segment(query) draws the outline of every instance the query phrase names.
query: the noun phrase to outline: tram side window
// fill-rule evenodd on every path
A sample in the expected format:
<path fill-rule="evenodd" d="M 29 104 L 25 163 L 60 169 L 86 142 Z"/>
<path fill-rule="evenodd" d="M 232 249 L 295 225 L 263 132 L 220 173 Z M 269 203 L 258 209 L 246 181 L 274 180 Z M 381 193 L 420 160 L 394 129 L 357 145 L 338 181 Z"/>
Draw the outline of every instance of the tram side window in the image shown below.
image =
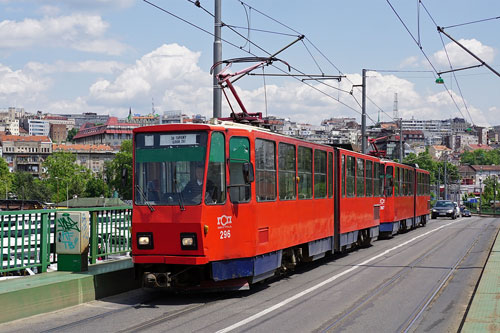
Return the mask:
<path fill-rule="evenodd" d="M 366 162 L 366 196 L 369 197 L 373 196 L 373 162 L 368 160 Z"/>
<path fill-rule="evenodd" d="M 426 195 L 430 195 L 430 176 L 428 173 L 426 176 L 426 189 L 425 193 Z"/>
<path fill-rule="evenodd" d="M 225 181 L 226 183 L 225 168 L 225 141 L 224 134 L 220 132 L 213 132 L 211 138 L 210 151 L 207 174 L 207 179 L 205 201 L 206 204 L 221 204 L 225 202 L 226 198 Z"/>
<path fill-rule="evenodd" d="M 356 164 L 355 158 L 351 156 L 347 156 L 346 165 L 346 196 L 349 197 L 354 197 L 355 193 L 355 167 L 356 169 L 355 162 Z"/>
<path fill-rule="evenodd" d="M 298 152 L 298 167 L 299 185 L 298 187 L 299 199 L 311 199 L 312 197 L 313 182 L 312 181 L 312 148 L 300 147 L 299 145 Z"/>
<path fill-rule="evenodd" d="M 346 172 L 345 163 L 346 163 L 344 155 L 341 155 L 341 196 L 344 197 L 345 197 L 345 182 Z"/>
<path fill-rule="evenodd" d="M 398 167 L 396 167 L 395 172 L 395 178 L 394 182 L 395 186 L 394 193 L 395 191 L 395 196 L 400 196 L 400 168 Z"/>
<path fill-rule="evenodd" d="M 411 170 L 407 170 L 408 174 L 408 195 L 412 195 L 413 193 L 413 172 Z"/>
<path fill-rule="evenodd" d="M 280 200 L 295 200 L 297 196 L 296 185 L 297 184 L 296 179 L 297 178 L 295 168 L 295 146 L 285 143 L 280 143 L 278 151 L 278 166 L 279 170 L 278 174 L 279 182 L 279 190 Z"/>
<path fill-rule="evenodd" d="M 422 193 L 422 174 L 419 172 L 417 172 L 417 195 L 421 195 Z"/>
<path fill-rule="evenodd" d="M 357 159 L 357 165 L 356 176 L 357 180 L 356 191 L 358 197 L 364 197 L 365 183 L 364 185 L 365 180 L 364 159 L 358 158 Z"/>
<path fill-rule="evenodd" d="M 416 191 L 415 190 L 415 172 L 416 171 L 412 170 L 410 172 L 411 177 L 410 180 L 411 181 L 410 188 L 410 193 L 412 196 L 415 195 Z"/>
<path fill-rule="evenodd" d="M 407 196 L 411 195 L 411 171 L 407 169 L 405 169 L 406 179 L 406 194 Z"/>
<path fill-rule="evenodd" d="M 418 177 L 417 182 L 418 186 L 417 191 L 417 195 L 422 195 L 423 193 L 422 188 L 423 182 L 422 184 L 422 179 L 423 173 L 422 175 L 419 171 L 419 173 L 417 173 Z"/>
<path fill-rule="evenodd" d="M 405 170 L 406 169 L 402 168 L 400 170 L 400 194 L 401 196 L 405 196 L 406 194 L 406 185 Z"/>
<path fill-rule="evenodd" d="M 251 194 L 251 186 L 245 182 L 245 164 L 250 162 L 250 146 L 248 138 L 242 137 L 231 137 L 229 144 L 230 152 L 229 161 L 230 183 L 230 200 L 234 203 L 250 202 Z"/>
<path fill-rule="evenodd" d="M 385 196 L 388 197 L 392 197 L 393 193 L 393 188 L 394 184 L 393 179 L 393 167 L 391 166 L 387 166 L 385 174 Z"/>
<path fill-rule="evenodd" d="M 276 163 L 275 142 L 260 139 L 256 139 L 255 144 L 255 166 L 256 178 L 255 176 L 256 195 L 257 201 L 271 201 L 276 199 Z"/>
<path fill-rule="evenodd" d="M 279 151 L 278 155 L 279 163 L 279 196 L 280 200 L 292 200 L 296 199 L 296 161 L 295 146 L 290 144 L 283 143 L 279 143 Z"/>
<path fill-rule="evenodd" d="M 406 196 L 407 194 L 407 189 L 408 191 L 407 184 L 407 176 L 408 178 L 407 170 L 403 168 L 401 168 L 400 174 L 401 178 L 402 188 L 402 196 Z"/>
<path fill-rule="evenodd" d="M 328 155 L 328 197 L 331 198 L 333 197 L 333 153 L 329 152 Z"/>
<path fill-rule="evenodd" d="M 421 175 L 418 171 L 416 174 L 417 176 L 416 182 L 417 186 L 416 196 L 417 194 L 417 196 L 421 194 Z"/>
<path fill-rule="evenodd" d="M 327 155 L 325 151 L 315 150 L 314 153 L 314 194 L 315 198 L 326 198 L 327 192 Z"/>
<path fill-rule="evenodd" d="M 380 197 L 381 192 L 380 187 L 381 189 L 380 183 L 381 185 L 380 163 L 376 162 L 374 164 L 373 176 L 374 184 L 374 196 L 378 197 L 379 195 Z"/>

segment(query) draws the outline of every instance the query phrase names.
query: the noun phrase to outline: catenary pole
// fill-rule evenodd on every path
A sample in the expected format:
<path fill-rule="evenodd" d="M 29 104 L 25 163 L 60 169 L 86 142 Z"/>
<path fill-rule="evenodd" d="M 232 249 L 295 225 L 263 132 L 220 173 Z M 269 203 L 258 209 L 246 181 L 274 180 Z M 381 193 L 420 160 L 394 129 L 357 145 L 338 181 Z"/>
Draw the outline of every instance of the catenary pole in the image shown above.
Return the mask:
<path fill-rule="evenodd" d="M 367 143 L 366 128 L 366 69 L 362 69 L 362 106 L 361 127 L 361 149 L 363 154 L 366 154 Z"/>
<path fill-rule="evenodd" d="M 399 162 L 402 163 L 403 161 L 403 135 L 402 122 L 402 118 L 399 118 L 399 155 Z"/>
<path fill-rule="evenodd" d="M 221 0 L 214 0 L 215 13 L 214 18 L 214 33 L 213 56 L 213 64 L 220 63 L 222 60 L 222 52 L 221 29 L 222 25 L 221 20 Z M 221 109 L 222 93 L 221 88 L 218 83 L 217 75 L 221 70 L 222 65 L 220 64 L 214 68 L 213 75 L 213 118 L 221 118 Z"/>

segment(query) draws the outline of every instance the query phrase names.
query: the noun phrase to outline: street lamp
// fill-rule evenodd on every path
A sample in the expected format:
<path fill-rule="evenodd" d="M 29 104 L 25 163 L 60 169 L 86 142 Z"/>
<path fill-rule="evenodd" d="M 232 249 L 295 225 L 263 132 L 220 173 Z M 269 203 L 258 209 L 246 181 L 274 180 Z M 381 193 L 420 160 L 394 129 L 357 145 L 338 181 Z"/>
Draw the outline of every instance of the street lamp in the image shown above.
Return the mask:
<path fill-rule="evenodd" d="M 479 207 L 478 212 L 479 210 L 479 216 L 481 213 L 482 197 L 482 178 L 480 175 L 479 179 L 480 187 L 480 194 L 479 203 Z"/>
<path fill-rule="evenodd" d="M 492 176 L 494 183 L 493 182 L 494 188 L 494 192 L 493 209 L 493 216 L 497 215 L 496 214 L 496 189 L 497 179 L 497 175 L 492 175 Z"/>
<path fill-rule="evenodd" d="M 56 179 L 57 186 L 57 190 L 56 194 L 57 192 L 57 198 L 59 194 L 59 184 L 58 180 L 59 182 L 59 177 L 55 176 L 54 178 Z"/>

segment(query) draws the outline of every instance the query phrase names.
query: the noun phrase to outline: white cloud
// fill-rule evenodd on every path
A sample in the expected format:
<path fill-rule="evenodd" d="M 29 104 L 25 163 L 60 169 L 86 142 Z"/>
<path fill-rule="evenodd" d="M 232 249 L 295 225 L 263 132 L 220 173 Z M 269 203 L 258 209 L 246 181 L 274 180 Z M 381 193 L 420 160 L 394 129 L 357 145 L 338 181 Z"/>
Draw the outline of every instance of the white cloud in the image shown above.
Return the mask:
<path fill-rule="evenodd" d="M 399 67 L 402 68 L 415 67 L 419 67 L 421 64 L 419 57 L 415 56 L 411 56 L 405 59 L 401 62 Z"/>
<path fill-rule="evenodd" d="M 102 38 L 109 26 L 100 16 L 95 15 L 73 14 L 74 15 L 55 17 L 48 17 L 38 20 L 28 18 L 22 21 L 18 21 L 5 20 L 0 22 L 0 48 L 18 48 L 35 46 L 54 46 L 65 47 L 69 46 L 75 49 L 90 52 L 102 53 L 115 55 L 120 54 L 126 49 L 125 45 L 117 41 Z"/>
<path fill-rule="evenodd" d="M 43 14 L 45 16 L 55 16 L 60 14 L 61 13 L 61 9 L 59 7 L 55 6 L 47 5 L 43 5 L 39 10 L 39 12 Z"/>
<path fill-rule="evenodd" d="M 138 60 L 135 64 L 126 68 L 113 80 L 99 80 L 90 87 L 89 104 L 97 106 L 101 105 L 120 106 L 124 109 L 140 100 L 144 107 L 154 97 L 156 109 L 161 111 L 178 110 L 190 114 L 202 114 L 208 117 L 212 116 L 212 84 L 210 75 L 199 68 L 197 64 L 201 55 L 177 44 L 162 46 Z M 319 124 L 323 119 L 338 116 L 360 117 L 361 89 L 354 88 L 353 95 L 335 90 L 320 83 L 314 83 L 309 86 L 293 81 L 288 81 L 284 84 L 268 83 L 265 92 L 263 87 L 252 89 L 243 89 L 240 84 L 236 84 L 236 89 L 248 112 L 261 112 L 266 115 L 265 93 L 267 97 L 267 114 L 289 118 L 294 121 L 313 124 Z M 455 101 L 462 107 L 461 114 L 447 93 L 429 91 L 424 94 L 417 92 L 412 82 L 393 75 L 385 75 L 375 72 L 367 72 L 367 112 L 375 122 L 379 106 L 386 114 L 381 119 L 389 120 L 392 115 L 394 94 L 398 93 L 400 115 L 405 118 L 430 119 L 444 119 L 452 117 L 463 117 L 470 119 L 465 109 L 461 105 L 461 97 L 454 94 Z M 357 74 L 348 74 L 346 79 L 341 81 L 339 88 L 345 91 L 350 91 L 353 84 L 361 84 L 361 76 Z M 485 115 L 476 108 L 469 106 L 469 112 L 476 123 L 487 123 Z M 228 89 L 228 92 L 234 111 L 241 112 Z M 223 104 L 223 116 L 229 116 L 230 110 L 224 99 Z M 441 87 L 431 87 L 436 90 Z M 335 100 L 339 98 L 341 103 Z"/>
<path fill-rule="evenodd" d="M 6 66 L 0 64 L 0 98 L 4 99 L 9 96 L 16 95 L 29 97 L 29 95 L 40 92 L 46 89 L 50 81 L 29 74 L 20 70 L 15 71 Z"/>
<path fill-rule="evenodd" d="M 182 106 L 183 110 L 189 109 L 196 113 L 195 101 L 201 91 L 199 87 L 206 87 L 208 95 L 201 99 L 210 98 L 211 78 L 209 74 L 201 70 L 197 65 L 200 53 L 194 52 L 176 44 L 164 45 L 145 55 L 133 65 L 127 68 L 112 82 L 105 80 L 99 80 L 90 87 L 90 99 L 95 102 L 108 104 L 121 103 L 129 103 L 137 99 L 149 100 L 155 97 L 162 97 L 168 108 L 175 105 Z"/>
<path fill-rule="evenodd" d="M 45 89 L 48 80 L 39 77 L 63 72 L 76 73 L 96 73 L 114 77 L 113 79 L 99 79 L 90 85 L 88 95 L 83 94 L 73 100 L 69 100 L 61 96 L 48 100 L 49 93 L 40 94 L 41 98 L 31 103 L 31 109 L 49 112 L 71 113 L 94 112 L 125 117 L 130 106 L 134 112 L 144 113 L 149 111 L 154 98 L 156 111 L 160 113 L 171 110 L 179 110 L 188 114 L 201 114 L 207 117 L 212 117 L 212 79 L 209 73 L 198 66 L 201 54 L 190 50 L 177 44 L 163 45 L 129 65 L 115 62 L 96 61 L 72 62 L 59 61 L 53 64 L 47 64 L 34 62 L 28 63 L 22 70 L 14 71 L 0 65 L 0 102 L 11 95 L 30 97 Z M 265 93 L 267 97 L 267 110 L 269 115 L 283 117 L 302 123 L 318 124 L 325 118 L 344 116 L 360 118 L 361 107 L 354 98 L 361 104 L 361 89 L 354 88 L 353 95 L 335 90 L 320 83 L 308 81 L 311 86 L 292 80 L 268 82 L 265 91 L 263 86 L 255 89 L 241 88 L 245 80 L 240 80 L 235 87 L 248 112 L 261 112 L 266 115 Z M 399 109 L 400 115 L 405 118 L 430 119 L 446 119 L 452 117 L 464 117 L 470 122 L 469 115 L 463 106 L 461 97 L 452 92 L 455 100 L 461 109 L 461 114 L 446 91 L 441 91 L 441 86 L 431 86 L 428 91 L 418 93 L 412 82 L 394 75 L 385 75 L 375 72 L 367 72 L 367 113 L 376 121 L 379 106 L 387 113 L 381 115 L 381 120 L 391 120 L 394 97 L 394 93 L 398 93 Z M 494 119 L 499 110 L 495 107 L 485 112 L 468 104 L 469 111 L 476 124 L 485 125 L 488 119 Z M 361 84 L 361 75 L 357 74 L 348 74 L 337 87 L 345 91 L 350 91 L 353 84 Z M 230 111 L 226 103 L 223 99 L 223 116 L 228 116 Z M 239 112 L 239 107 L 231 96 L 232 106 Z"/>
<path fill-rule="evenodd" d="M 97 53 L 101 53 L 111 55 L 120 55 L 127 49 L 126 45 L 115 40 L 103 39 L 99 39 L 95 40 L 84 40 L 77 42 L 73 43 L 73 48 L 80 51 Z"/>
<path fill-rule="evenodd" d="M 453 67 L 460 67 L 478 65 L 479 62 L 454 42 L 451 42 L 446 45 L 446 50 L 450 59 L 451 63 Z M 461 39 L 457 41 L 463 45 L 473 53 L 487 63 L 492 62 L 495 56 L 495 52 L 494 48 L 483 44 L 479 41 L 475 39 Z M 440 66 L 449 67 L 448 59 L 444 49 L 434 53 L 433 57 L 434 61 Z"/>
<path fill-rule="evenodd" d="M 105 8 L 116 8 L 121 9 L 128 8 L 132 6 L 136 3 L 136 0 L 66 0 L 62 1 L 58 0 L 39 0 L 39 2 L 45 3 L 49 2 L 62 6 L 79 10 L 93 10 Z"/>
<path fill-rule="evenodd" d="M 77 62 L 72 62 L 58 61 L 53 64 L 47 64 L 35 62 L 30 62 L 24 66 L 27 71 L 36 72 L 40 74 L 47 74 L 60 72 L 75 73 L 90 73 L 111 74 L 116 73 L 124 69 L 127 65 L 114 61 L 103 61 L 87 60 L 89 61 Z"/>

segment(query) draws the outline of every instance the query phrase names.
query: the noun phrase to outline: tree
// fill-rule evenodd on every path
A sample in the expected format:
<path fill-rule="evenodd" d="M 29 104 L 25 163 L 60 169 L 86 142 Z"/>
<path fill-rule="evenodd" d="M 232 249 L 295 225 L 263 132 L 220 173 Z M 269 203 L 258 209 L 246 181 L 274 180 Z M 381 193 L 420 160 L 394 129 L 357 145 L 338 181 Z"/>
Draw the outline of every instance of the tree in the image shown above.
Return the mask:
<path fill-rule="evenodd" d="M 6 161 L 2 158 L 0 158 L 0 196 L 5 193 L 6 197 L 7 198 L 8 198 L 8 194 L 7 193 L 12 190 L 12 179 L 13 179 L 12 175 L 9 171 L 8 165 Z"/>
<path fill-rule="evenodd" d="M 500 186 L 496 177 L 487 177 L 483 182 L 484 188 L 482 191 L 482 196 L 481 194 L 482 200 L 482 206 L 487 207 L 496 199 L 498 201 L 500 198 L 498 195 L 495 198 L 495 191 L 496 189 L 497 193 L 500 188 Z"/>
<path fill-rule="evenodd" d="M 53 194 L 51 190 L 46 181 L 33 177 L 33 175 L 27 172 L 21 171 L 14 172 L 12 186 L 17 199 L 22 200 L 38 200 L 44 202 L 50 202 Z"/>
<path fill-rule="evenodd" d="M 66 141 L 69 142 L 73 142 L 73 137 L 77 134 L 79 130 L 76 128 L 72 128 L 72 129 L 68 131 L 68 133 Z"/>
<path fill-rule="evenodd" d="M 482 149 L 478 149 L 473 151 L 468 152 L 464 152 L 460 157 L 461 161 L 461 164 L 466 165 L 466 164 L 473 165 L 500 165 L 500 149 L 497 149 L 486 151 Z"/>
<path fill-rule="evenodd" d="M 108 181 L 111 187 L 117 190 L 120 196 L 124 199 L 132 199 L 132 160 L 132 140 L 124 140 L 119 151 L 111 162 L 106 164 L 107 176 Z"/>
<path fill-rule="evenodd" d="M 101 196 L 106 197 L 110 197 L 111 193 L 111 192 L 107 184 L 102 178 L 98 177 L 93 177 L 87 182 L 86 186 L 85 193 L 84 192 L 85 197 L 99 197 Z"/>
<path fill-rule="evenodd" d="M 460 179 L 458 168 L 454 165 L 448 162 L 442 161 L 435 161 L 431 158 L 430 154 L 426 151 L 419 154 L 418 156 L 413 153 L 411 153 L 405 158 L 403 162 L 406 163 L 418 164 L 419 168 L 426 170 L 430 172 L 430 182 L 436 184 L 439 177 L 439 183 L 442 184 L 444 183 L 444 166 L 446 162 L 446 164 L 448 183 L 454 182 Z"/>
<path fill-rule="evenodd" d="M 49 156 L 45 161 L 43 166 L 47 168 L 46 179 L 48 185 L 54 194 L 52 198 L 53 202 L 60 202 L 73 197 L 75 195 L 81 196 L 85 191 L 87 180 L 91 178 L 91 173 L 89 169 L 76 163 L 76 154 L 65 152 L 57 152 Z"/>

